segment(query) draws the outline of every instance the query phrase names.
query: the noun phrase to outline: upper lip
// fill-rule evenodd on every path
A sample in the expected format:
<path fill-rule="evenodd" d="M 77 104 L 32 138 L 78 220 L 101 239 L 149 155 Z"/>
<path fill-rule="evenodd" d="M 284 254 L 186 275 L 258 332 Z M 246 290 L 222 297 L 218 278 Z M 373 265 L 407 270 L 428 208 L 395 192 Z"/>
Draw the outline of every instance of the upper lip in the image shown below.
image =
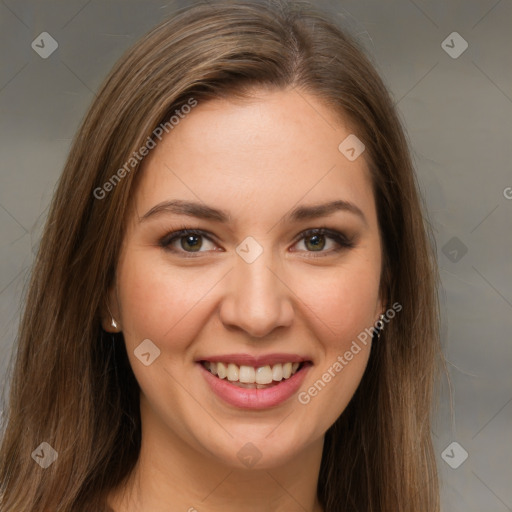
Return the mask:
<path fill-rule="evenodd" d="M 273 353 L 259 356 L 254 356 L 247 354 L 230 354 L 216 355 L 201 357 L 197 359 L 198 362 L 203 361 L 215 362 L 232 363 L 240 366 L 244 365 L 245 366 L 260 367 L 268 365 L 272 366 L 272 365 L 280 363 L 295 362 L 299 363 L 311 360 L 307 357 L 296 354 Z"/>

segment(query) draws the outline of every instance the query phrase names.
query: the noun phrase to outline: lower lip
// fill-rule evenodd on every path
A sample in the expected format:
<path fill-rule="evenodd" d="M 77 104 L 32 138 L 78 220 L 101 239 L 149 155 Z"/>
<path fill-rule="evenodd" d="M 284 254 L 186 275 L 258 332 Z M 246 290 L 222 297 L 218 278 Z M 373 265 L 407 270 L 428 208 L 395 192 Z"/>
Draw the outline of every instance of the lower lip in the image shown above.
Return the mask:
<path fill-rule="evenodd" d="M 278 384 L 269 388 L 258 389 L 238 387 L 226 379 L 221 379 L 215 376 L 200 363 L 197 362 L 207 382 L 215 394 L 229 404 L 239 408 L 250 409 L 264 409 L 277 406 L 284 402 L 296 393 L 302 384 L 311 364 L 307 364 L 287 380 L 283 380 Z"/>

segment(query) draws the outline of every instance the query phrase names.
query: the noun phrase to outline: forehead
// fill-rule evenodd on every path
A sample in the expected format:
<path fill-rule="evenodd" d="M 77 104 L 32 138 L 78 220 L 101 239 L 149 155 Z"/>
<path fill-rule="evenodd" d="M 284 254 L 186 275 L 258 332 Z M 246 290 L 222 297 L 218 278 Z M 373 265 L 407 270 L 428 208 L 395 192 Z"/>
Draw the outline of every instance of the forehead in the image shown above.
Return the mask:
<path fill-rule="evenodd" d="M 135 198 L 140 217 L 157 203 L 173 199 L 184 199 L 208 204 L 229 211 L 238 218 L 262 218 L 268 213 L 273 219 L 298 203 L 310 204 L 320 201 L 341 199 L 354 202 L 370 216 L 374 215 L 371 185 L 364 153 L 352 162 L 339 150 L 339 144 L 355 132 L 348 119 L 342 119 L 316 98 L 302 91 L 285 90 L 271 92 L 259 91 L 249 100 L 218 99 L 200 103 L 188 114 L 183 116 L 173 128 L 146 157 L 140 170 L 142 174 Z"/>

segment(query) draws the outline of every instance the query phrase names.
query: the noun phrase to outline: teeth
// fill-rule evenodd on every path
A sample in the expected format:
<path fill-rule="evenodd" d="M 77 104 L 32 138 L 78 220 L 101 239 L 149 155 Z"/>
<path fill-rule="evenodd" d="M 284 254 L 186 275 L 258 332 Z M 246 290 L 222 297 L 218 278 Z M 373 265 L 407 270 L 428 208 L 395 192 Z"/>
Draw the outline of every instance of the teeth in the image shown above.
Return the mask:
<path fill-rule="evenodd" d="M 215 363 L 210 363 L 210 368 L 215 367 L 216 365 L 217 375 L 220 379 L 224 379 L 227 374 L 227 370 L 226 366 L 222 363 L 220 362 L 215 365 Z"/>
<path fill-rule="evenodd" d="M 277 364 L 273 366 L 272 371 L 272 379 L 275 381 L 281 381 L 283 378 L 283 369 L 282 364 Z"/>
<path fill-rule="evenodd" d="M 256 380 L 256 372 L 254 368 L 253 367 L 245 366 L 240 366 L 239 381 L 242 383 L 254 383 Z M 211 363 L 209 364 L 213 365 L 216 363 Z"/>
<path fill-rule="evenodd" d="M 231 383 L 256 384 L 256 386 L 270 384 L 274 381 L 277 382 L 289 378 L 298 371 L 300 363 L 294 363 L 288 362 L 283 364 L 279 363 L 272 366 L 268 365 L 257 368 L 243 365 L 239 366 L 233 363 L 211 362 L 206 361 L 202 364 L 214 375 L 216 375 L 221 379 L 227 378 Z"/>
<path fill-rule="evenodd" d="M 256 373 L 256 383 L 259 384 L 267 384 L 271 383 L 273 379 L 271 366 L 267 365 L 267 366 L 257 368 Z"/>
<path fill-rule="evenodd" d="M 227 367 L 227 379 L 230 381 L 238 381 L 239 377 L 239 368 L 237 365 L 230 363 Z"/>

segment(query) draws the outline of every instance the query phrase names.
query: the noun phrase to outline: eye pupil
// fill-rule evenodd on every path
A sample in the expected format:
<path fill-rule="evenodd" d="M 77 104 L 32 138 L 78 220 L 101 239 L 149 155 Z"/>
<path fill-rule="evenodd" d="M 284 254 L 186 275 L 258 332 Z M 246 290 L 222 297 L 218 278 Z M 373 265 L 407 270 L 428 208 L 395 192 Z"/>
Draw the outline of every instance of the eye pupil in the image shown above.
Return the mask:
<path fill-rule="evenodd" d="M 184 250 L 191 249 L 193 250 L 191 251 L 196 251 L 200 249 L 202 245 L 202 243 L 197 244 L 198 240 L 200 239 L 200 235 L 187 235 L 181 238 L 182 242 L 181 245 Z M 185 244 L 190 244 L 190 247 L 185 247 L 183 240 L 186 240 Z M 190 241 L 195 239 L 195 244 L 194 241 L 191 244 Z"/>
<path fill-rule="evenodd" d="M 325 239 L 324 235 L 315 234 L 306 238 L 306 246 L 308 246 L 308 240 L 317 240 L 312 243 L 313 250 L 322 250 L 325 246 Z"/>

